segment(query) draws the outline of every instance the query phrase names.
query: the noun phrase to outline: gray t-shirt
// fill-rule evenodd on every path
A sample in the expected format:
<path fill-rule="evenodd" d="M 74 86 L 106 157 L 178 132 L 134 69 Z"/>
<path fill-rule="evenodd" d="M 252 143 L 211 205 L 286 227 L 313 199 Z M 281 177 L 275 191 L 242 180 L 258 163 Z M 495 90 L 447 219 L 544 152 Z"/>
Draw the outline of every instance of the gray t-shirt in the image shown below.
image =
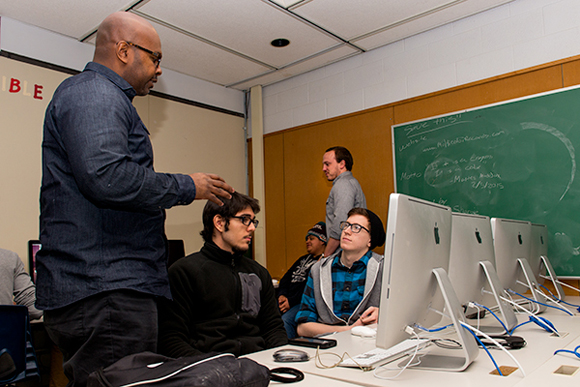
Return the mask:
<path fill-rule="evenodd" d="M 10 305 L 14 303 L 26 306 L 29 311 L 30 319 L 36 319 L 41 317 L 43 312 L 36 309 L 34 305 L 36 298 L 35 286 L 25 269 L 23 263 L 17 254 L 8 250 L 0 249 L 0 304 Z"/>
<path fill-rule="evenodd" d="M 326 217 L 327 237 L 339 240 L 341 232 L 339 226 L 341 221 L 347 220 L 347 215 L 350 210 L 355 207 L 359 207 L 366 208 L 366 198 L 359 183 L 350 171 L 346 171 L 334 179 L 332 188 L 328 197 L 326 204 Z"/>

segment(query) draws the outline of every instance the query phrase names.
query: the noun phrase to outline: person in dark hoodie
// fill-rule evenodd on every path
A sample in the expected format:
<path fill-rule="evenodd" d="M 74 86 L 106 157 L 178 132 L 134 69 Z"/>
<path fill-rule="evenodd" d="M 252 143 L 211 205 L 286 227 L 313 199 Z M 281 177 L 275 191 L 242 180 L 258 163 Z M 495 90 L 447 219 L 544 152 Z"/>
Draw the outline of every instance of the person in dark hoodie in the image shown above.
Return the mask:
<path fill-rule="evenodd" d="M 280 314 L 271 277 L 267 270 L 258 263 L 242 255 L 249 249 L 254 231 L 258 223 L 255 216 L 260 209 L 257 199 L 238 193 L 233 193 L 231 199 L 223 199 L 223 207 L 208 201 L 203 211 L 203 230 L 201 234 L 205 242 L 200 251 L 179 260 L 169 268 L 169 281 L 173 300 L 162 303 L 159 315 L 159 334 L 158 349 L 161 354 L 171 357 L 191 356 L 209 352 L 230 353 L 238 356 L 286 344 L 287 336 Z"/>
<path fill-rule="evenodd" d="M 318 222 L 306 233 L 306 249 L 308 254 L 302 256 L 295 261 L 293 265 L 289 268 L 280 281 L 277 291 L 278 297 L 278 303 L 289 339 L 296 337 L 296 326 L 295 318 L 300 306 L 302 296 L 311 267 L 320 259 L 325 249 L 327 240 L 326 231 L 326 226 L 324 222 Z"/>

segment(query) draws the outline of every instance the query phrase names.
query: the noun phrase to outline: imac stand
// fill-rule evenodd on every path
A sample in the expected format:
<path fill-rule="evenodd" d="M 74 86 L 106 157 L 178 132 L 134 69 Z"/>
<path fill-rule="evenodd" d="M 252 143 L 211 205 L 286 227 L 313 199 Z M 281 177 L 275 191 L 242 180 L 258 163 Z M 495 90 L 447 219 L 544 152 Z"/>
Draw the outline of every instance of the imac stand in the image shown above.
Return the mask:
<path fill-rule="evenodd" d="M 508 334 L 514 329 L 518 322 L 517 318 L 511 306 L 502 301 L 498 292 L 503 290 L 496 272 L 490 261 L 480 261 L 479 263 L 481 266 L 487 279 L 491 291 L 499 308 L 500 312 L 503 317 L 503 322 L 509 332 L 505 333 Z M 486 333 L 490 333 L 494 327 L 482 327 L 479 329 Z M 502 327 L 500 331 L 504 331 Z"/>
<path fill-rule="evenodd" d="M 446 272 L 443 268 L 435 268 L 432 271 L 435 276 L 441 292 L 445 301 L 445 307 L 450 316 L 458 336 L 458 340 L 462 346 L 463 357 L 428 354 L 422 356 L 420 364 L 412 368 L 416 369 L 425 369 L 445 371 L 462 371 L 466 369 L 477 356 L 479 352 L 478 346 L 473 336 L 458 321 L 465 322 L 461 306 Z M 406 361 L 400 364 L 405 365 Z"/>
<path fill-rule="evenodd" d="M 527 259 L 523 258 L 519 258 L 517 260 L 524 275 L 526 281 L 527 282 L 523 284 L 528 287 L 532 294 L 531 298 L 536 301 L 535 305 L 538 313 L 544 312 L 548 308 L 544 305 L 540 305 L 547 303 L 547 298 L 542 294 L 538 288 L 537 281 L 534 275 Z"/>
<path fill-rule="evenodd" d="M 540 258 L 548 273 L 548 278 L 552 283 L 553 284 L 555 289 L 556 289 L 558 299 L 562 302 L 565 298 L 565 294 L 563 289 L 561 285 L 558 280 L 557 276 L 551 264 L 549 259 L 545 256 L 541 255 Z"/>

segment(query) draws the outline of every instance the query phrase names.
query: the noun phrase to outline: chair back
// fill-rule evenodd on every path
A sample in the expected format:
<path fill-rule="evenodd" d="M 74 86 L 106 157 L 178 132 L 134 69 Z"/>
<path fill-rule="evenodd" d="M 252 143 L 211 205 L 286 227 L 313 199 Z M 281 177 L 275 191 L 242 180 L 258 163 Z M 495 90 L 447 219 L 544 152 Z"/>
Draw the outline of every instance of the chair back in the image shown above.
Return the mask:
<path fill-rule="evenodd" d="M 31 341 L 30 326 L 29 321 L 28 310 L 25 306 L 15 305 L 0 305 L 0 351 L 5 350 L 4 352 L 9 354 L 15 366 L 15 371 L 9 375 L 6 375 L 3 380 L 0 380 L 0 386 L 18 381 L 31 376 L 39 376 L 38 367 L 35 353 Z"/>

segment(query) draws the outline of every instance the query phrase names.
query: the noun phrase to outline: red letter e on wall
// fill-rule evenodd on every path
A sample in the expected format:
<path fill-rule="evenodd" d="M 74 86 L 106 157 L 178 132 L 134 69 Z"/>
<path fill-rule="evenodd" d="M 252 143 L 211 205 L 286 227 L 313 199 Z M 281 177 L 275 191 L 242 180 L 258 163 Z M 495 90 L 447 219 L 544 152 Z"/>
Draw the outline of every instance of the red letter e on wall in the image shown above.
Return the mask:
<path fill-rule="evenodd" d="M 36 99 L 42 100 L 43 98 L 42 94 L 41 96 L 43 90 L 43 86 L 41 85 L 35 84 L 34 89 L 34 93 L 33 98 Z"/>

